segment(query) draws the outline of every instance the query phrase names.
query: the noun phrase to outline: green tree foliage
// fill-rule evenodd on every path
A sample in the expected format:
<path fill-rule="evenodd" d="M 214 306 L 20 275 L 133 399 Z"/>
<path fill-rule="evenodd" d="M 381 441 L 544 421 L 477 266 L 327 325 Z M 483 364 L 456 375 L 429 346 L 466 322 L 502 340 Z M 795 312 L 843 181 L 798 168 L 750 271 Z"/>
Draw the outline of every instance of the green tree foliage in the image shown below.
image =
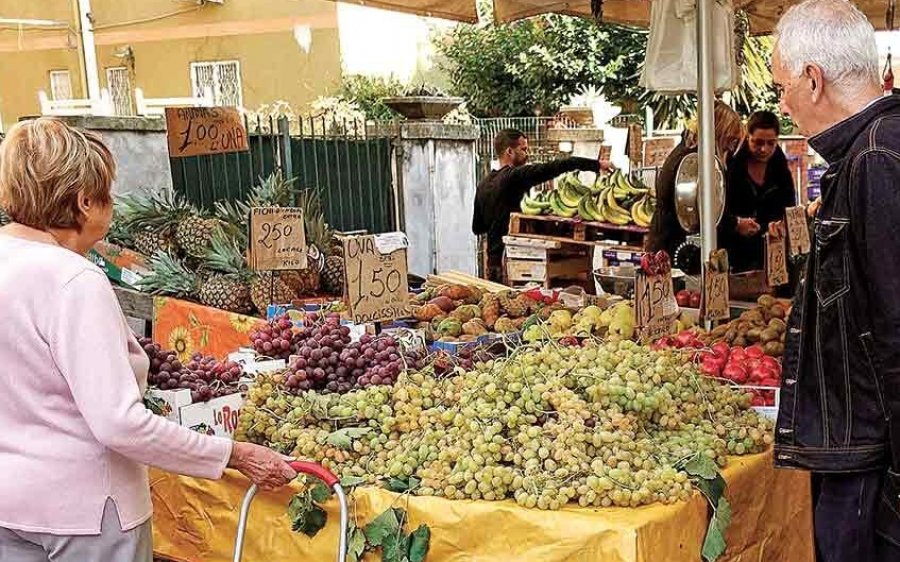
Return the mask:
<path fill-rule="evenodd" d="M 648 36 L 646 30 L 596 23 L 588 19 L 554 15 L 547 15 L 508 24 L 495 24 L 485 18 L 479 25 L 459 25 L 437 38 L 437 48 L 444 60 L 444 70 L 448 73 L 454 94 L 466 97 L 470 112 L 479 117 L 545 115 L 554 113 L 575 94 L 588 87 L 596 88 L 611 102 L 623 107 L 625 113 L 636 112 L 648 105 L 654 109 L 657 124 L 673 124 L 694 113 L 695 95 L 664 96 L 646 91 L 638 84 Z M 736 109 L 745 113 L 756 109 L 775 108 L 775 96 L 767 60 L 771 45 L 769 39 L 746 40 L 744 47 L 747 62 L 743 68 L 743 85 L 732 95 Z"/>
<path fill-rule="evenodd" d="M 378 121 L 388 121 L 398 117 L 397 113 L 383 103 L 384 98 L 403 96 L 406 86 L 394 77 L 385 77 L 361 75 L 348 75 L 343 78 L 338 97 L 352 103 L 370 119 Z"/>

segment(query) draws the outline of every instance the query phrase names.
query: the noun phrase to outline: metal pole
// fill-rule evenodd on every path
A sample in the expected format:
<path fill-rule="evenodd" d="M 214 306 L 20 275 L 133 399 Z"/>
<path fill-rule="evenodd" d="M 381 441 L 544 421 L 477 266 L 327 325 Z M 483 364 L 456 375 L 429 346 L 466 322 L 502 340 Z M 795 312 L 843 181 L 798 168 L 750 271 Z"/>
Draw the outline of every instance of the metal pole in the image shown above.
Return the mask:
<path fill-rule="evenodd" d="M 713 205 L 714 198 L 716 145 L 714 109 L 715 104 L 712 47 L 712 11 L 715 0 L 697 0 L 698 88 L 698 97 L 700 118 L 698 134 L 699 142 L 698 154 L 699 158 L 699 181 L 701 201 L 701 215 L 700 226 L 703 273 L 701 277 L 701 285 L 705 282 L 706 263 L 717 246 L 716 220 Z"/>
<path fill-rule="evenodd" d="M 88 98 L 92 100 L 101 100 L 101 95 L 96 48 L 94 38 L 90 0 L 78 0 L 81 39 Z"/>

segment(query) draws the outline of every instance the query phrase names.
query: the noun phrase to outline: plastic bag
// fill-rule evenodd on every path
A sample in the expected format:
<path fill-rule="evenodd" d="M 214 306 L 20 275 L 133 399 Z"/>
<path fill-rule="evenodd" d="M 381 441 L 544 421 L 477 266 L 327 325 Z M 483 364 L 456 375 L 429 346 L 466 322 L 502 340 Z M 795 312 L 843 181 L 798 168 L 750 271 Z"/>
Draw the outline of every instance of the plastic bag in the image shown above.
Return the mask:
<path fill-rule="evenodd" d="M 696 0 L 653 0 L 651 7 L 651 18 L 645 65 L 641 78 L 641 85 L 649 90 L 671 94 L 697 91 L 697 51 Z M 716 0 L 713 5 L 711 26 L 712 32 L 711 52 L 713 57 L 713 83 L 716 91 L 720 92 L 737 86 L 740 76 L 735 57 L 734 32 L 735 25 L 734 10 L 731 0 Z"/>

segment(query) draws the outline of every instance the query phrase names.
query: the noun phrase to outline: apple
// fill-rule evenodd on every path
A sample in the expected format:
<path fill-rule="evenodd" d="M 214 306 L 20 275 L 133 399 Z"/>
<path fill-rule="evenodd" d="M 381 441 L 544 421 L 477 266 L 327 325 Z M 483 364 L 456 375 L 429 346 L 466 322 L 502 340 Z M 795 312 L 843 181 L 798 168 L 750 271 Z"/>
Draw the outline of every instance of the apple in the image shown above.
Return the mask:
<path fill-rule="evenodd" d="M 764 351 L 762 347 L 757 345 L 753 345 L 746 349 L 746 355 L 756 359 L 760 359 L 765 356 Z"/>
<path fill-rule="evenodd" d="M 748 378 L 747 371 L 739 365 L 733 363 L 726 366 L 723 372 L 724 377 L 737 383 L 742 384 L 746 382 Z"/>
<path fill-rule="evenodd" d="M 719 357 L 723 357 L 727 359 L 730 356 L 731 350 L 730 346 L 725 342 L 717 342 L 711 346 L 711 349 L 714 354 Z"/>
<path fill-rule="evenodd" d="M 677 303 L 679 307 L 690 307 L 691 295 L 688 290 L 682 290 L 677 292 L 675 297 Z"/>
<path fill-rule="evenodd" d="M 699 308 L 701 303 L 701 294 L 697 292 L 690 293 L 690 300 L 689 298 L 691 308 Z"/>

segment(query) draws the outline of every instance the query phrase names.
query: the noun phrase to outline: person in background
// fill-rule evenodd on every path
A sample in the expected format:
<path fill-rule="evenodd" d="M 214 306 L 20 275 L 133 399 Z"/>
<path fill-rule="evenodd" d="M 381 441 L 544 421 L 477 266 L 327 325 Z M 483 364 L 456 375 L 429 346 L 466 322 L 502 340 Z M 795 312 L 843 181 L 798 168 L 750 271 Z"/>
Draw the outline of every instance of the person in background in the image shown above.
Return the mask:
<path fill-rule="evenodd" d="M 725 214 L 718 230 L 718 247 L 727 249 L 732 272 L 741 272 L 763 269 L 765 256 L 765 234 L 771 225 L 780 231 L 785 215 L 785 209 L 796 204 L 794 184 L 786 156 L 778 144 L 780 124 L 776 114 L 766 111 L 758 111 L 751 115 L 747 124 L 747 140 L 729 162 L 727 173 Z"/>
<path fill-rule="evenodd" d="M 501 167 L 489 173 L 477 186 L 474 207 L 472 230 L 475 235 L 487 235 L 488 279 L 498 282 L 503 281 L 503 237 L 508 234 L 510 215 L 520 209 L 522 199 L 531 189 L 566 173 L 576 171 L 588 171 L 598 173 L 609 168 L 609 163 L 602 163 L 597 159 L 570 157 L 537 164 L 528 164 L 529 154 L 528 140 L 525 134 L 515 129 L 504 129 L 497 134 L 494 141 L 494 149 Z"/>
<path fill-rule="evenodd" d="M 685 131 L 680 142 L 669 155 L 658 172 L 655 184 L 656 198 L 656 210 L 653 217 L 646 245 L 648 250 L 653 252 L 664 250 L 674 257 L 675 251 L 686 239 L 686 233 L 680 225 L 676 214 L 675 199 L 676 180 L 679 167 L 686 156 L 698 151 L 697 124 L 695 120 Z M 727 162 L 727 157 L 737 151 L 744 137 L 744 129 L 739 115 L 723 102 L 716 100 L 714 110 L 715 124 L 716 154 L 723 163 Z"/>
<path fill-rule="evenodd" d="M 777 25 L 772 59 L 773 81 L 780 94 L 782 112 L 792 118 L 813 149 L 830 165 L 821 180 L 821 198 L 815 216 L 814 233 L 804 281 L 794 299 L 786 336 L 783 379 L 775 435 L 774 459 L 776 467 L 811 471 L 814 483 L 813 512 L 815 539 L 821 562 L 895 562 L 900 560 L 900 313 L 900 258 L 896 244 L 900 238 L 900 191 L 896 188 L 900 170 L 900 96 L 883 96 L 875 31 L 865 14 L 845 0 L 807 0 L 788 9 Z"/>
<path fill-rule="evenodd" d="M 74 129 L 58 120 L 42 118 L 13 125 L 0 147 L 0 204 L 13 222 L 0 229 L 0 379 L 0 508 L 0 559 L 4 562 L 152 562 L 151 504 L 147 464 L 172 472 L 212 479 L 220 478 L 226 466 L 235 468 L 261 487 L 271 489 L 287 484 L 297 475 L 283 457 L 268 448 L 200 434 L 151 413 L 143 403 L 149 359 L 129 328 L 106 275 L 84 256 L 109 230 L 113 210 L 111 189 L 116 167 L 112 154 L 96 135 Z"/>

